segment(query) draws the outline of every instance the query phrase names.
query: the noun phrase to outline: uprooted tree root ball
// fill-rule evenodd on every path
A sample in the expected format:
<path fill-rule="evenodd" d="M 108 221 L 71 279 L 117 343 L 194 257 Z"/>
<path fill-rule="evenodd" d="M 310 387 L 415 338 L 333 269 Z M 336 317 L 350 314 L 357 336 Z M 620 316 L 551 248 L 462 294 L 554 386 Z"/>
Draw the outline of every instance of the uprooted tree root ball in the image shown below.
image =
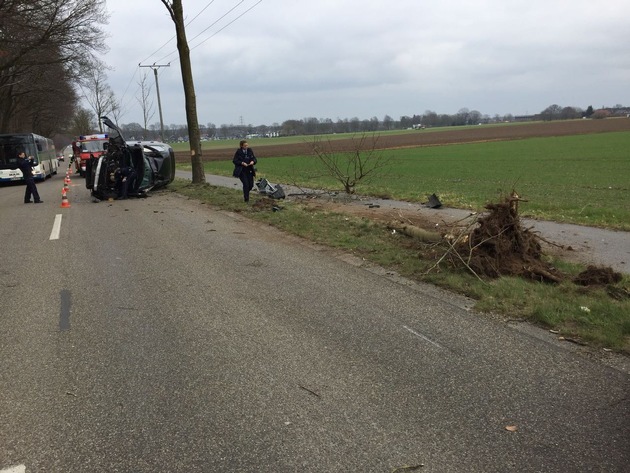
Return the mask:
<path fill-rule="evenodd" d="M 501 276 L 519 276 L 534 280 L 548 282 L 562 282 L 563 276 L 557 270 L 543 261 L 540 239 L 536 234 L 522 226 L 518 213 L 519 196 L 514 192 L 501 203 L 488 203 L 485 208 L 489 211 L 480 217 L 450 245 L 449 253 L 456 253 L 448 259 L 457 265 L 464 265 L 478 276 L 494 278 Z"/>

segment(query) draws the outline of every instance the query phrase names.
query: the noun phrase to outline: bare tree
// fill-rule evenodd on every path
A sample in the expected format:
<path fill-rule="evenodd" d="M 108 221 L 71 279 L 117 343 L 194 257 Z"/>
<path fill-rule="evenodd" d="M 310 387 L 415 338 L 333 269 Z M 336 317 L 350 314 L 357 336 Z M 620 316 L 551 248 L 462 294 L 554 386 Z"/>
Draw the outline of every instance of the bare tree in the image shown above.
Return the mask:
<path fill-rule="evenodd" d="M 0 130 L 9 131 L 14 128 L 26 128 L 39 127 L 35 131 L 57 128 L 66 120 L 59 120 L 59 111 L 70 115 L 72 107 L 58 109 L 57 114 L 43 113 L 46 105 L 52 102 L 52 96 L 64 96 L 63 100 L 74 106 L 78 100 L 72 91 L 68 92 L 83 66 L 92 59 L 94 52 L 105 52 L 104 33 L 97 25 L 106 23 L 105 0 L 0 0 L 0 40 L 2 52 L 0 56 Z M 20 123 L 15 123 L 15 117 L 21 119 Z M 48 84 L 41 81 L 46 76 Z M 34 118 L 38 123 L 32 124 Z"/>
<path fill-rule="evenodd" d="M 116 98 L 114 93 L 110 90 L 111 93 L 110 98 L 110 109 L 109 113 L 113 119 L 114 123 L 118 124 L 124 113 L 123 108 L 120 101 Z"/>
<path fill-rule="evenodd" d="M 95 120 L 93 113 L 89 110 L 84 108 L 78 108 L 75 113 L 72 119 L 71 130 L 72 134 L 76 136 L 89 134 L 92 133 L 96 125 Z"/>
<path fill-rule="evenodd" d="M 179 55 L 185 99 L 192 169 L 192 180 L 193 184 L 198 184 L 205 183 L 205 174 L 203 166 L 199 125 L 197 115 L 197 109 L 189 47 L 187 42 L 184 19 L 182 0 L 161 0 L 167 9 L 175 25 L 178 51 Z"/>
<path fill-rule="evenodd" d="M 338 143 L 330 140 L 324 140 L 318 136 L 313 139 L 312 144 L 313 152 L 323 165 L 331 177 L 342 184 L 344 191 L 348 194 L 354 194 L 356 186 L 360 181 L 367 182 L 377 177 L 381 171 L 389 165 L 389 160 L 377 146 L 379 136 L 375 134 L 364 134 L 357 136 L 353 136 L 350 147 L 340 151 Z"/>
<path fill-rule="evenodd" d="M 11 114 L 4 123 L 11 130 L 32 130 L 47 136 L 52 136 L 63 127 L 67 125 L 68 121 L 72 115 L 77 96 L 69 81 L 64 80 L 65 70 L 58 64 L 52 64 L 46 67 L 36 66 L 29 69 L 24 76 L 26 84 L 17 87 L 12 90 L 11 106 L 6 108 Z M 60 80 L 55 81 L 50 80 L 50 75 L 58 76 Z"/>
<path fill-rule="evenodd" d="M 152 86 L 148 80 L 146 72 L 144 73 L 137 84 L 140 86 L 140 95 L 137 99 L 140 105 L 142 110 L 143 120 L 143 124 L 145 132 L 148 130 L 149 122 L 154 115 L 154 107 L 153 100 L 149 97 L 151 97 Z"/>
<path fill-rule="evenodd" d="M 116 100 L 113 92 L 107 82 L 107 76 L 105 72 L 105 66 L 101 63 L 95 62 L 94 67 L 88 70 L 80 82 L 80 86 L 83 96 L 98 118 L 111 113 L 117 106 Z M 99 131 L 103 131 L 101 122 L 99 119 Z"/>

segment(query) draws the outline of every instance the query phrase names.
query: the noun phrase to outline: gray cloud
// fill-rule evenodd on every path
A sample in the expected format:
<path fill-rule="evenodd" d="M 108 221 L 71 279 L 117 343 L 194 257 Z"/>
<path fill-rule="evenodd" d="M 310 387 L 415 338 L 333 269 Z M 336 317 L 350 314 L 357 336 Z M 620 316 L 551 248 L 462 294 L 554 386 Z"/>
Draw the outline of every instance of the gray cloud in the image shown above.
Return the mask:
<path fill-rule="evenodd" d="M 625 0 L 590 1 L 578 0 L 495 0 L 430 2 L 414 0 L 320 0 L 311 3 L 292 0 L 265 0 L 245 14 L 258 0 L 211 0 L 184 1 L 186 17 L 193 20 L 186 29 L 190 43 L 200 123 L 233 123 L 270 124 L 292 118 L 363 118 L 410 115 L 428 110 L 451 114 L 464 107 L 490 115 L 535 113 L 554 103 L 579 107 L 628 104 L 627 86 L 630 81 L 630 58 L 626 50 L 630 40 L 630 32 L 626 25 L 630 4 Z M 183 92 L 174 39 L 162 47 L 174 34 L 174 27 L 164 7 L 155 0 L 106 0 L 112 15 L 106 28 L 110 33 L 110 51 L 103 59 L 114 68 L 108 79 L 114 91 L 127 105 L 122 122 L 141 121 L 137 102 L 139 74 L 150 70 L 137 68 L 138 63 L 170 62 L 172 67 L 160 70 L 160 89 L 166 123 L 185 123 Z M 235 11 L 202 34 L 205 29 L 238 3 Z M 210 2 L 210 7 L 194 18 Z"/>

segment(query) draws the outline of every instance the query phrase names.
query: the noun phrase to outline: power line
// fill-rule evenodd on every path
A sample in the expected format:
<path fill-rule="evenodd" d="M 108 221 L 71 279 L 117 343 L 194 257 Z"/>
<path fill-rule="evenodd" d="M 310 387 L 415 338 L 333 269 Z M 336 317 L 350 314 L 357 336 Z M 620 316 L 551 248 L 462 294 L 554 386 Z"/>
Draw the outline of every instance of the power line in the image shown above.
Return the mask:
<path fill-rule="evenodd" d="M 121 102 L 122 100 L 125 96 L 131 85 L 131 83 L 135 78 L 138 71 L 136 70 L 135 70 L 133 75 L 132 76 L 123 93 L 121 98 Z"/>
<path fill-rule="evenodd" d="M 221 28 L 205 39 L 196 45 L 189 48 L 192 50 L 201 45 L 215 36 L 250 11 L 264 0 L 258 0 L 258 2 L 253 5 L 246 10 Z M 241 0 L 240 2 L 229 10 L 219 18 L 201 32 L 189 40 L 189 42 L 193 41 L 232 12 L 241 4 L 246 0 Z M 179 51 L 173 51 L 159 60 L 161 61 L 166 60 L 177 53 Z"/>
<path fill-rule="evenodd" d="M 155 51 L 148 56 L 145 60 L 140 62 L 145 62 L 147 61 L 166 46 L 174 39 L 176 38 L 176 35 L 174 35 Z M 185 27 L 189 25 L 196 19 L 208 8 L 213 4 L 215 0 L 211 0 L 208 4 L 193 17 L 189 22 L 185 23 Z"/>
<path fill-rule="evenodd" d="M 189 22 L 185 23 L 185 27 L 189 25 L 205 11 L 215 0 L 211 0 L 196 16 L 192 18 Z"/>
<path fill-rule="evenodd" d="M 144 60 L 139 63 L 150 61 L 148 60 L 157 53 L 172 41 L 176 36 L 173 36 L 155 51 Z M 215 0 L 210 0 L 207 5 L 194 16 L 186 25 L 187 26 L 200 16 L 203 12 L 213 4 Z M 130 87 L 138 72 L 138 70 L 136 69 L 125 89 L 121 97 L 121 102 L 125 97 Z"/>
<path fill-rule="evenodd" d="M 208 41 L 257 6 L 263 0 L 258 0 L 256 3 L 208 37 L 194 46 L 191 47 L 190 50 L 194 49 Z M 193 41 L 218 23 L 240 6 L 246 0 L 240 0 L 229 10 L 188 41 Z M 189 25 L 193 22 L 216 1 L 210 0 L 191 20 L 185 23 L 185 27 Z M 148 62 L 150 58 L 167 46 L 176 36 L 174 35 L 161 46 L 148 56 L 143 62 Z M 121 97 L 121 102 L 123 101 L 133 81 L 138 73 L 139 69 L 136 69 L 125 89 Z M 163 62 L 170 57 L 177 54 L 179 51 L 174 51 L 155 62 Z M 157 80 L 158 70 L 154 69 L 157 89 Z M 160 120 L 162 125 L 162 113 L 160 108 Z M 140 62 L 138 67 L 152 67 L 150 66 L 142 66 Z M 160 101 L 159 96 L 159 89 L 158 92 L 158 102 Z M 168 65 L 171 65 L 169 60 Z"/>
<path fill-rule="evenodd" d="M 189 39 L 189 42 L 192 41 L 204 33 L 213 26 L 234 10 L 241 4 L 246 0 L 242 0 L 215 21 L 202 31 L 192 38 Z"/>
<path fill-rule="evenodd" d="M 198 44 L 190 48 L 191 50 L 194 49 L 207 41 L 216 35 L 229 26 L 237 20 L 239 19 L 254 8 L 264 0 L 258 0 L 258 2 L 253 5 L 227 24 L 207 38 Z M 193 40 L 198 37 L 201 33 L 200 34 L 194 37 Z"/>

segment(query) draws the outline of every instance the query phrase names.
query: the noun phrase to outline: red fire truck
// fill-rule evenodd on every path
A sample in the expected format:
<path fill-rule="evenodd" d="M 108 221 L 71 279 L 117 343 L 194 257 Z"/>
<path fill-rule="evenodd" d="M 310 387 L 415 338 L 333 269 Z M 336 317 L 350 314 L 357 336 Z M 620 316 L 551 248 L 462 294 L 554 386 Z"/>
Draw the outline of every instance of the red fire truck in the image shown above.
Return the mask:
<path fill-rule="evenodd" d="M 76 171 L 84 178 L 86 174 L 86 162 L 92 157 L 97 158 L 106 151 L 109 138 L 108 134 L 93 134 L 89 135 L 83 135 L 77 140 L 72 143 L 74 165 Z"/>

